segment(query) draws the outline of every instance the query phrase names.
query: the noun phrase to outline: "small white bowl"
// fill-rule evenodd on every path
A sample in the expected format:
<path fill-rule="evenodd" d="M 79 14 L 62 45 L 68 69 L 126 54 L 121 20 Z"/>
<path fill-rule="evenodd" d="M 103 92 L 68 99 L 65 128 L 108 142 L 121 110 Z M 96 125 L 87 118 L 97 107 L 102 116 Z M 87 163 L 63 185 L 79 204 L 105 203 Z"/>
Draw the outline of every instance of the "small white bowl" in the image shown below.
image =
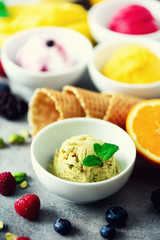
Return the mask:
<path fill-rule="evenodd" d="M 79 80 L 85 70 L 87 65 L 88 59 L 92 51 L 92 45 L 90 41 L 84 36 L 76 31 L 70 29 L 59 27 L 38 27 L 21 31 L 15 34 L 10 38 L 6 42 L 2 48 L 1 56 L 4 69 L 9 79 L 11 86 L 12 90 L 20 95 L 29 99 L 33 93 L 36 88 L 40 88 L 44 87 L 59 90 L 65 85 L 72 84 Z M 56 41 L 61 43 L 71 56 L 73 55 L 77 63 L 71 67 L 65 70 L 61 73 L 47 72 L 39 72 L 27 70 L 17 65 L 15 58 L 17 52 L 27 41 L 32 35 L 40 36 L 40 35 L 54 38 Z"/>
<path fill-rule="evenodd" d="M 126 34 L 115 32 L 110 30 L 106 27 L 110 21 L 115 12 L 122 7 L 131 4 L 138 4 L 143 6 L 147 8 L 152 14 L 157 21 L 157 22 L 160 28 L 160 2 L 155 0 L 114 0 L 110 1 L 106 0 L 108 1 L 103 1 L 91 7 L 88 13 L 88 21 L 90 30 L 94 38 L 97 42 L 101 42 L 105 40 L 110 41 L 111 41 L 118 38 L 119 40 L 128 39 L 133 39 L 139 37 L 145 37 L 153 39 L 160 40 L 160 30 L 157 31 L 153 33 L 140 35 L 136 35 Z"/>
<path fill-rule="evenodd" d="M 90 76 L 94 84 L 98 90 L 103 92 L 106 91 L 112 91 L 121 93 L 125 94 L 129 94 L 134 96 L 146 98 L 155 98 L 160 97 L 160 81 L 155 82 L 151 83 L 141 84 L 135 84 L 125 83 L 114 80 L 107 77 L 101 73 L 102 68 L 111 57 L 112 56 L 114 51 L 128 44 L 136 44 L 140 45 L 149 49 L 160 58 L 160 42 L 154 40 L 143 38 L 137 38 L 133 39 L 129 39 L 119 40 L 118 39 L 111 42 L 104 42 L 97 45 L 94 50 L 88 65 L 89 71 Z"/>
<path fill-rule="evenodd" d="M 72 118 L 53 123 L 49 125 L 41 130 L 34 138 L 31 145 L 31 152 L 32 164 L 35 172 L 41 183 L 52 192 L 56 195 L 69 201 L 76 203 L 87 203 L 96 201 L 107 197 L 113 194 L 119 190 L 127 181 L 133 169 L 135 161 L 136 155 L 136 151 L 135 146 L 131 138 L 124 130 L 117 126 L 109 122 L 102 120 L 91 118 Z M 49 164 L 54 155 L 55 151 L 59 148 L 65 140 L 73 136 L 81 135 L 84 134 L 90 135 L 98 138 L 106 142 L 117 144 L 119 147 L 119 149 L 115 155 L 115 157 L 121 166 L 122 172 L 118 175 L 108 180 L 103 181 L 94 183 L 81 183 L 68 181 L 57 177 L 53 175 L 47 171 Z"/>

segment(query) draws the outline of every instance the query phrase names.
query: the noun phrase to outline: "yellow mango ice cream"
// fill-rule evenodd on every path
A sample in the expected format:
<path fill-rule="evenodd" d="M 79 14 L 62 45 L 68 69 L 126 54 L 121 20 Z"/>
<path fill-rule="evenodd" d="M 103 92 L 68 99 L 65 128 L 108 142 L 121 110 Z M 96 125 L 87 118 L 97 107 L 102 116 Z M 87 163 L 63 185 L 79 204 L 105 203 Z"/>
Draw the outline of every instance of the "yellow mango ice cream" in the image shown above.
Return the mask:
<path fill-rule="evenodd" d="M 107 77 L 114 80 L 126 83 L 135 84 L 143 84 L 148 83 L 155 82 L 160 80 L 160 59 L 146 47 L 143 47 L 137 44 L 129 44 L 115 51 L 113 55 L 105 65 L 103 66 L 102 73 Z"/>
<path fill-rule="evenodd" d="M 8 6 L 7 9 L 8 15 L 4 17 L 0 17 L 0 48 L 7 38 L 18 31 L 34 27 L 47 26 L 54 26 L 67 27 L 79 32 L 84 35 L 92 41 L 93 39 L 90 33 L 87 21 L 87 10 L 83 7 L 78 4 L 71 3 L 69 2 L 56 0 L 52 1 L 53 0 L 47 1 L 46 0 L 38 3 L 32 3 L 28 4 Z"/>
<path fill-rule="evenodd" d="M 75 182 L 80 182 L 85 183 L 102 181 L 111 178 L 116 175 L 121 171 L 118 163 L 113 156 L 106 161 L 105 161 L 99 166 L 91 166 L 93 167 L 84 166 L 83 163 L 84 158 L 89 155 L 96 155 L 93 148 L 93 144 L 97 143 L 104 144 L 104 142 L 94 137 L 87 135 L 81 135 L 79 136 L 74 136 L 69 139 L 65 140 L 60 149 L 56 151 L 55 155 L 49 166 L 49 172 L 58 177 L 67 180 Z"/>

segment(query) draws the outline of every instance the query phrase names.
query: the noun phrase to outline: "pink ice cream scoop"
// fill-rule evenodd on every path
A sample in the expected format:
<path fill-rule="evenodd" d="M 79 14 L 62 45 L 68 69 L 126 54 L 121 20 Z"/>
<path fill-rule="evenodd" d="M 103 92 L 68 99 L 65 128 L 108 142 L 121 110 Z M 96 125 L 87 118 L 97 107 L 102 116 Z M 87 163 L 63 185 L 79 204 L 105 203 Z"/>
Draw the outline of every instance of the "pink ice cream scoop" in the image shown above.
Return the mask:
<path fill-rule="evenodd" d="M 152 33 L 158 30 L 158 26 L 157 26 L 155 18 L 152 15 L 149 10 L 142 6 L 134 4 L 130 5 L 128 5 L 124 7 L 123 7 L 117 11 L 111 20 L 108 27 L 110 30 L 121 33 L 137 35 L 140 34 L 145 34 Z"/>
<path fill-rule="evenodd" d="M 47 71 L 52 71 L 56 73 L 58 72 L 62 72 L 66 69 L 69 68 L 75 64 L 75 61 L 71 58 L 66 50 L 63 45 L 62 45 L 53 39 L 51 38 L 47 38 L 38 36 L 34 35 L 36 36 L 29 37 L 31 38 L 21 47 L 17 53 L 16 58 L 16 63 L 20 66 L 24 68 L 29 70 L 46 72 Z"/>

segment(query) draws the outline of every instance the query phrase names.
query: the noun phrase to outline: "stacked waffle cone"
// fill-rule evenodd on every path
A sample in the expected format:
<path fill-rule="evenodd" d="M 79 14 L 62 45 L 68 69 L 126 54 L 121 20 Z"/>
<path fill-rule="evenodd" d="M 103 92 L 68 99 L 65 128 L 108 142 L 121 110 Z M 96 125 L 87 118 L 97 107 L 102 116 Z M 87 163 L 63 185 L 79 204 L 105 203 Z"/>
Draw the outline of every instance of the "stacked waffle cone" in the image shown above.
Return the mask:
<path fill-rule="evenodd" d="M 123 128 L 125 128 L 125 123 L 126 117 L 129 111 L 133 105 L 142 100 L 143 99 L 131 96 L 117 93 L 100 93 L 72 86 L 65 86 L 62 91 L 58 91 L 45 88 L 40 88 L 35 91 L 33 95 L 29 104 L 28 120 L 31 130 L 32 136 L 35 136 L 41 129 L 50 124 L 57 121 L 64 119 L 75 117 L 89 117 L 102 119 L 114 123 Z"/>

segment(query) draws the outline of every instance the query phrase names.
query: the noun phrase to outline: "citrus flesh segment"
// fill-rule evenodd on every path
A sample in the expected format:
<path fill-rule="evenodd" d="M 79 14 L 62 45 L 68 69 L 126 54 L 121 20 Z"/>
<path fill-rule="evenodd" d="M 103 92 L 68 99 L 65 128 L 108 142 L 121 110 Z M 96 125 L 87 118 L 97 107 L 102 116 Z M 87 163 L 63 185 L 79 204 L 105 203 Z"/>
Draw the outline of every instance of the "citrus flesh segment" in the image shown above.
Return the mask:
<path fill-rule="evenodd" d="M 149 160 L 158 164 L 160 164 L 160 99 L 154 99 L 150 100 L 146 100 L 141 102 L 137 104 L 132 108 L 128 114 L 126 121 L 126 129 L 129 134 L 132 138 L 135 143 L 137 149 L 139 153 L 140 153 Z"/>

